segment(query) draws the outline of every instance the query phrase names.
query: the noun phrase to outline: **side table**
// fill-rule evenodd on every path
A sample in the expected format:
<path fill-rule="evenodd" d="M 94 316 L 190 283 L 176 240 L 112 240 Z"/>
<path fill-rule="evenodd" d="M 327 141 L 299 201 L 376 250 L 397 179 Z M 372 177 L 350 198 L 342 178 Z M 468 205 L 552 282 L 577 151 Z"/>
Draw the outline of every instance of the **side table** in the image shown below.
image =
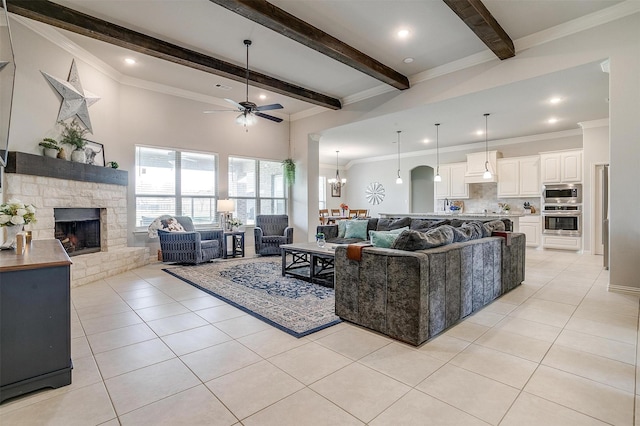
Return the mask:
<path fill-rule="evenodd" d="M 223 258 L 226 259 L 230 257 L 245 257 L 245 231 L 225 231 L 223 241 Z M 229 246 L 229 239 L 231 244 Z"/>

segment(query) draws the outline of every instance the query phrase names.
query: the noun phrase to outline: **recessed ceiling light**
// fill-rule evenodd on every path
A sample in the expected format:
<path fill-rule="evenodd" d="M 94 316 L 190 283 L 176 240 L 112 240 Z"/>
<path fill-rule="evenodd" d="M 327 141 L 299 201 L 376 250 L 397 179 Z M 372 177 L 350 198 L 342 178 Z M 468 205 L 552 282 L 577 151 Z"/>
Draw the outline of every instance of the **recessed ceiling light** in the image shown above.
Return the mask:
<path fill-rule="evenodd" d="M 408 37 L 410 33 L 408 29 L 402 29 L 397 32 L 397 36 L 402 39 Z"/>
<path fill-rule="evenodd" d="M 549 103 L 553 104 L 557 104 L 561 102 L 563 100 L 559 97 L 553 97 L 549 99 Z"/>
<path fill-rule="evenodd" d="M 555 118 L 551 118 L 546 121 L 550 124 L 554 124 L 558 122 L 558 119 L 554 117 Z"/>
<path fill-rule="evenodd" d="M 124 62 L 129 65 L 133 65 L 136 64 L 136 60 L 132 58 L 126 58 L 125 57 Z"/>
<path fill-rule="evenodd" d="M 476 135 L 480 136 L 484 134 L 484 131 L 482 130 L 477 130 L 476 133 Z"/>
<path fill-rule="evenodd" d="M 259 97 L 259 99 L 263 100 L 267 98 L 268 97 L 264 94 L 260 94 Z"/>
<path fill-rule="evenodd" d="M 423 143 L 424 143 L 426 144 L 431 142 L 428 138 L 424 138 L 426 139 L 423 139 Z"/>
<path fill-rule="evenodd" d="M 412 63 L 414 60 L 414 58 L 408 57 L 404 59 L 403 58 L 403 62 L 407 64 Z"/>

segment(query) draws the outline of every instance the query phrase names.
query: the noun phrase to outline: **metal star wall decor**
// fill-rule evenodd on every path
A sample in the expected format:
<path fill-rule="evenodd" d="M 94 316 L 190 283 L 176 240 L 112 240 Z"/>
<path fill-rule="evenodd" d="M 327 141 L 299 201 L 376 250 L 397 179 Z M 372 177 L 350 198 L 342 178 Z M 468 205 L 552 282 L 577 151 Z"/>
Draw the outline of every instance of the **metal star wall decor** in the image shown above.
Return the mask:
<path fill-rule="evenodd" d="M 88 107 L 100 100 L 99 97 L 87 91 L 83 91 L 76 65 L 73 59 L 67 82 L 52 76 L 42 71 L 41 72 L 55 90 L 59 93 L 62 98 L 62 102 L 57 121 L 63 121 L 69 118 L 76 116 L 92 134 L 92 128 L 88 111 Z"/>

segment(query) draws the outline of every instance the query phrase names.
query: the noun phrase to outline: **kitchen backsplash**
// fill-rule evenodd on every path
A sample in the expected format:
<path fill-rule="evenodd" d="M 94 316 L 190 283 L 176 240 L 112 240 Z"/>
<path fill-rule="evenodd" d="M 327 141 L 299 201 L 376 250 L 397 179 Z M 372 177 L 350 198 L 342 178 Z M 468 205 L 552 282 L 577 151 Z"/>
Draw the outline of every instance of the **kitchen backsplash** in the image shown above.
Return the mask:
<path fill-rule="evenodd" d="M 511 208 L 511 213 L 524 213 L 524 202 L 528 202 L 540 213 L 541 201 L 540 197 L 510 198 L 497 198 L 497 183 L 478 183 L 476 184 L 469 184 L 469 199 L 464 199 L 464 212 L 471 213 L 479 213 L 484 212 L 485 208 L 489 212 L 497 212 L 499 209 L 498 203 L 507 203 Z M 436 207 L 436 211 L 442 211 L 444 206 L 443 200 L 438 200 Z"/>

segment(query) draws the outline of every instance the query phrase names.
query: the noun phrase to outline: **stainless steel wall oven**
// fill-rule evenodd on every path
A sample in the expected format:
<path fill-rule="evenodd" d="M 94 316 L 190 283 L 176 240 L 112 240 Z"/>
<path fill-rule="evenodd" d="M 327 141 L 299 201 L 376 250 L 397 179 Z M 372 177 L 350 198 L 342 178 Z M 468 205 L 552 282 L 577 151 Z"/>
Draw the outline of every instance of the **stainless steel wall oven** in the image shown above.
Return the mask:
<path fill-rule="evenodd" d="M 582 214 L 581 205 L 569 204 L 545 204 L 542 214 L 544 224 L 543 233 L 548 234 L 567 236 L 581 236 L 582 232 Z"/>

